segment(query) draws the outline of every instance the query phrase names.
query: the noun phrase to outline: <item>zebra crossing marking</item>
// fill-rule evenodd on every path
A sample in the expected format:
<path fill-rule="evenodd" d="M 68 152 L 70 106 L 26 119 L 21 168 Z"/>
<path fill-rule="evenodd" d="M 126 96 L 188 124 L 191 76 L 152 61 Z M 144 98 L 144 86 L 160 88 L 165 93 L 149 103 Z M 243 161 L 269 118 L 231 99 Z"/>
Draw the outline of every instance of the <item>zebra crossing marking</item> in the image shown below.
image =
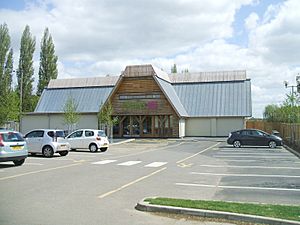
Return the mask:
<path fill-rule="evenodd" d="M 143 161 L 126 161 L 128 162 L 124 162 L 116 165 L 123 166 L 130 166 L 138 164 L 142 162 Z"/>
<path fill-rule="evenodd" d="M 91 163 L 91 164 L 102 165 L 107 164 L 118 161 L 116 160 L 104 160 L 100 161 Z"/>
<path fill-rule="evenodd" d="M 152 163 L 151 163 L 147 165 L 143 166 L 146 167 L 160 167 L 168 163 L 166 162 L 154 162 Z"/>

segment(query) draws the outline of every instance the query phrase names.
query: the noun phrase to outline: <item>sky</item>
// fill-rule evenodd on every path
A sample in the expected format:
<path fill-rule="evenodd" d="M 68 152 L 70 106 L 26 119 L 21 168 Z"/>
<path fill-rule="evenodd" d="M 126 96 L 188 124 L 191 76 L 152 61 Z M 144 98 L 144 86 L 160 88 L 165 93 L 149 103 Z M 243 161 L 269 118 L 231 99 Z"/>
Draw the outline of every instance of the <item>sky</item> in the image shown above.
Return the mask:
<path fill-rule="evenodd" d="M 252 85 L 252 117 L 261 118 L 266 105 L 273 104 L 281 104 L 291 90 L 285 88 L 283 82 L 287 81 L 292 85 L 296 84 L 295 78 L 300 72 L 300 4 L 299 0 L 161 0 L 20 0 L 0 0 L 0 23 L 8 25 L 14 52 L 14 64 L 17 69 L 19 56 L 21 35 L 26 25 L 30 26 L 31 33 L 36 37 L 36 49 L 34 57 L 35 77 L 35 83 L 38 79 L 40 43 L 44 31 L 47 26 L 53 38 L 56 53 L 58 57 L 58 78 L 69 78 L 113 75 L 120 75 L 127 65 L 146 64 L 152 64 L 169 73 L 172 65 L 176 64 L 179 72 L 186 69 L 193 72 L 233 70 L 246 70 Z"/>

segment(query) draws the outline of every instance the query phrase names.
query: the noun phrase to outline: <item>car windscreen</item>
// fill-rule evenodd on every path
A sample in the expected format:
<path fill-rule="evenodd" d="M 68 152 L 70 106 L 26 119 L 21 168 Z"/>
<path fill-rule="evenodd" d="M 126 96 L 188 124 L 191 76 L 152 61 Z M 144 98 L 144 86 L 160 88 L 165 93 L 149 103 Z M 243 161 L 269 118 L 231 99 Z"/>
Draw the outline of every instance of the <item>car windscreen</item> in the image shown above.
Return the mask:
<path fill-rule="evenodd" d="M 106 135 L 104 131 L 100 130 L 99 132 L 98 130 L 98 136 L 102 137 L 106 137 Z"/>
<path fill-rule="evenodd" d="M 18 133 L 14 132 L 10 132 L 8 133 L 4 133 L 0 134 L 1 135 L 4 142 L 13 142 L 20 141 L 24 141 L 23 137 Z"/>

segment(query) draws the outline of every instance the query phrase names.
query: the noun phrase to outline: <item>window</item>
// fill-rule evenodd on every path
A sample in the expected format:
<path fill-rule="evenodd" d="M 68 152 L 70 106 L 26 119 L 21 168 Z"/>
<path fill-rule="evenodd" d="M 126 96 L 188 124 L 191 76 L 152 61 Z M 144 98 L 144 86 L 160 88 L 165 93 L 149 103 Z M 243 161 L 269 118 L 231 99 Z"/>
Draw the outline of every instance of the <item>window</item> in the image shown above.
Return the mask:
<path fill-rule="evenodd" d="M 85 131 L 85 136 L 88 137 L 94 136 L 94 132 L 92 131 Z"/>
<path fill-rule="evenodd" d="M 70 138 L 77 138 L 82 136 L 83 132 L 84 131 L 79 131 L 75 132 L 68 137 Z"/>
<path fill-rule="evenodd" d="M 158 99 L 160 98 L 160 94 L 141 94 L 139 95 L 119 95 L 119 99 L 121 100 L 125 100 L 140 99 Z"/>
<path fill-rule="evenodd" d="M 20 141 L 24 141 L 24 140 L 20 134 L 18 133 L 11 132 L 7 133 L 3 133 L 2 136 L 4 142 L 11 142 Z M 1 133 L 0 136 L 1 138 Z"/>
<path fill-rule="evenodd" d="M 44 131 L 33 131 L 29 133 L 26 135 L 26 138 L 34 138 L 43 137 L 44 133 Z"/>

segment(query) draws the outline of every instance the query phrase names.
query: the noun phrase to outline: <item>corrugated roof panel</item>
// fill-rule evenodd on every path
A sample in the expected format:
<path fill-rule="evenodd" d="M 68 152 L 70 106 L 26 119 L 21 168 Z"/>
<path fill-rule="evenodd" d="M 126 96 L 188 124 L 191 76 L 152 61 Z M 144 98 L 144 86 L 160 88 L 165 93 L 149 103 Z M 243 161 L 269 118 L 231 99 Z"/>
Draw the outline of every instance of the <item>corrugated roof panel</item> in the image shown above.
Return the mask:
<path fill-rule="evenodd" d="M 240 116 L 247 117 L 252 115 L 251 108 L 251 88 L 250 80 L 245 81 L 225 82 L 213 83 L 182 84 L 172 84 L 183 106 L 186 110 L 189 116 L 195 117 L 198 116 L 208 117 L 217 116 Z"/>
<path fill-rule="evenodd" d="M 113 87 L 98 87 L 96 88 L 81 88 L 49 89 L 45 89 L 35 110 L 35 112 L 39 113 L 62 112 L 64 111 L 64 107 L 69 97 L 72 97 L 75 101 L 77 105 L 78 103 L 77 110 L 79 112 L 98 112 L 101 104 L 105 102 Z"/>
<path fill-rule="evenodd" d="M 184 117 L 188 116 L 187 112 L 186 111 L 178 97 L 172 85 L 168 82 L 156 76 L 155 78 L 159 84 L 162 89 L 162 91 L 168 96 L 166 96 L 170 101 L 170 102 L 173 106 L 179 115 Z"/>

